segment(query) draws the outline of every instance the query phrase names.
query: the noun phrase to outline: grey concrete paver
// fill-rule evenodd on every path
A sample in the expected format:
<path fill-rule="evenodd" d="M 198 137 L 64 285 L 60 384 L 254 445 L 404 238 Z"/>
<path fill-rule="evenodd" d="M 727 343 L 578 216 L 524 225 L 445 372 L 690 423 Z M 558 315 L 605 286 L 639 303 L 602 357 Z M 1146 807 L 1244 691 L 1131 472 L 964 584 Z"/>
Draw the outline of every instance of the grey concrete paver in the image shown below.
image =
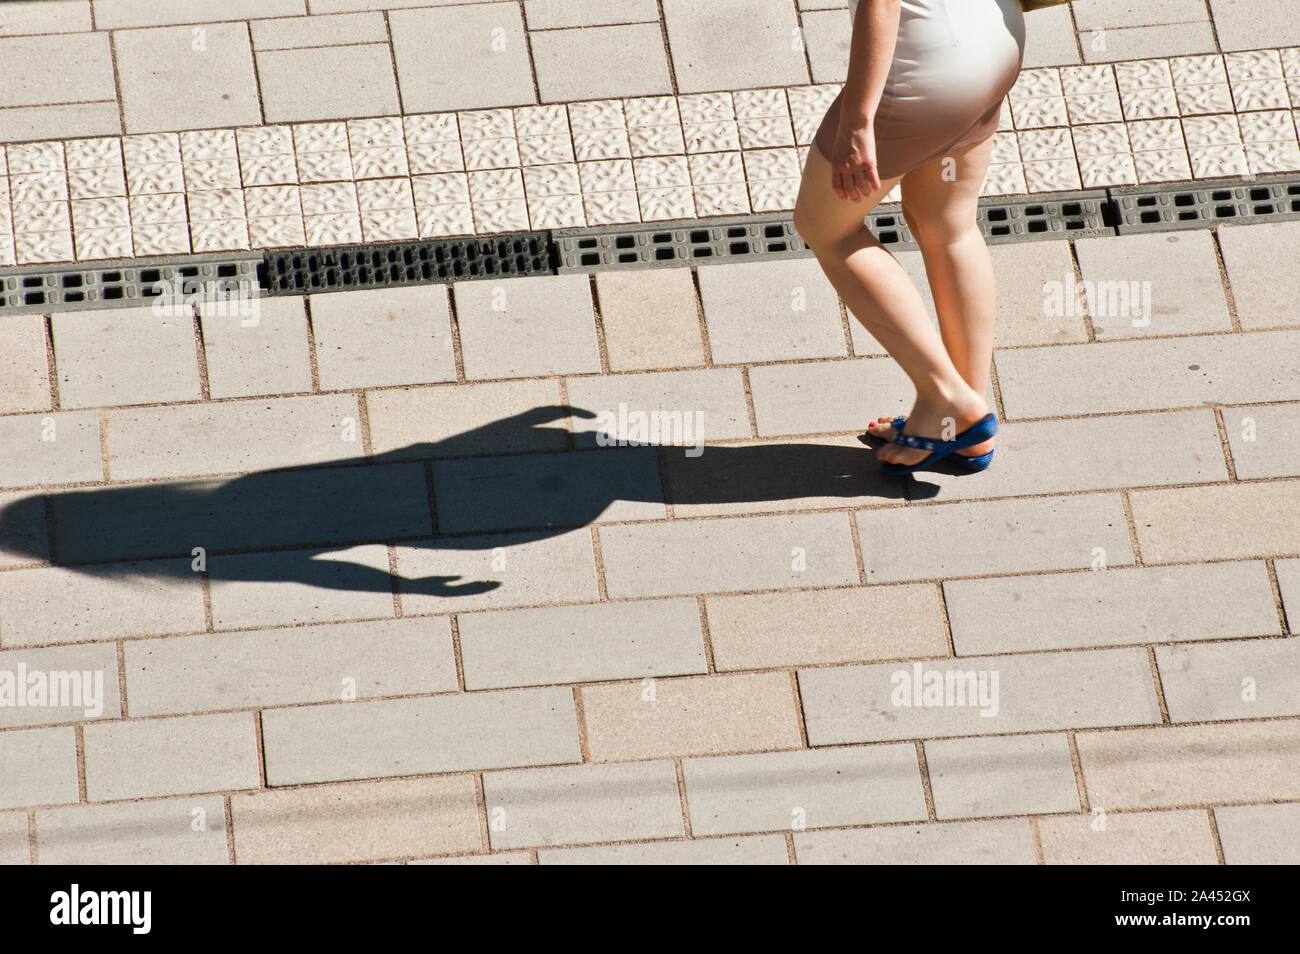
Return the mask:
<path fill-rule="evenodd" d="M 191 864 L 220 865 L 229 864 L 223 799 L 213 796 L 41 809 L 36 812 L 36 846 L 40 864 Z"/>

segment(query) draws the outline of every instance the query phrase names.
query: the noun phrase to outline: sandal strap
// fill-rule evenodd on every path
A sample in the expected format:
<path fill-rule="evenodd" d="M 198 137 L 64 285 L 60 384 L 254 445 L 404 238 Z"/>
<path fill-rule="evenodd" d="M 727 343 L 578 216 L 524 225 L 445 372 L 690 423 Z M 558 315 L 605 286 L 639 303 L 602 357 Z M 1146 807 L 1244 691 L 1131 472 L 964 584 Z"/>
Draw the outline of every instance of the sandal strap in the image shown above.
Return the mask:
<path fill-rule="evenodd" d="M 981 443 L 996 432 L 996 416 L 990 412 L 965 431 L 958 435 L 955 440 L 947 441 L 934 438 L 919 437 L 904 433 L 900 427 L 893 442 L 901 445 L 932 452 L 945 454 Z"/>

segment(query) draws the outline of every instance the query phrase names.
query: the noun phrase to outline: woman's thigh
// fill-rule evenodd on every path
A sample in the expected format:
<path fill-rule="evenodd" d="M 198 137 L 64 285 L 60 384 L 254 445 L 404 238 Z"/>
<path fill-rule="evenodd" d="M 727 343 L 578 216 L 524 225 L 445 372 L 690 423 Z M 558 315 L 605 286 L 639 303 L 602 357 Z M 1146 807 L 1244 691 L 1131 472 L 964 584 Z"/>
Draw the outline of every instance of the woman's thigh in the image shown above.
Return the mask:
<path fill-rule="evenodd" d="M 883 180 L 880 189 L 856 202 L 840 198 L 832 188 L 831 165 L 815 141 L 810 147 L 805 165 L 794 212 L 795 229 L 811 245 L 841 240 L 855 233 L 863 227 L 865 218 L 900 180 L 896 178 Z"/>
<path fill-rule="evenodd" d="M 903 176 L 901 188 L 903 215 L 918 241 L 930 239 L 943 240 L 960 234 L 976 223 L 978 202 L 992 152 L 993 140 L 992 136 L 924 163 Z"/>

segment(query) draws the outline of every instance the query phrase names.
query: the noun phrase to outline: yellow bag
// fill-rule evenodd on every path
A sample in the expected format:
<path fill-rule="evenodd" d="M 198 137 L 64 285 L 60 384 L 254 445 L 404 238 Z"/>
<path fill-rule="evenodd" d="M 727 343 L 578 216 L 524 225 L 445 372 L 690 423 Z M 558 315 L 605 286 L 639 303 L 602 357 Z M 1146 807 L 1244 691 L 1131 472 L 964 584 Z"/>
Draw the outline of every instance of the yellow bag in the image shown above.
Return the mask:
<path fill-rule="evenodd" d="M 1064 4 L 1070 2 L 1070 0 L 1020 0 L 1022 8 L 1025 12 L 1028 12 Z"/>

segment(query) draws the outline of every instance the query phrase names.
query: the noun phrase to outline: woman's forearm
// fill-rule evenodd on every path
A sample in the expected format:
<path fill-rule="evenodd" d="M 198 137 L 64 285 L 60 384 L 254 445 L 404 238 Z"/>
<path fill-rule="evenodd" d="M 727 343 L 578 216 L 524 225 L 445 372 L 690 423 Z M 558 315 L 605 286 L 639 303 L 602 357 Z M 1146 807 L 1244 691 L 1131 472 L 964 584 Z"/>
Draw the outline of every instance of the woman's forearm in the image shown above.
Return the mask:
<path fill-rule="evenodd" d="M 840 120 L 842 125 L 865 126 L 872 121 L 883 92 L 894 54 L 900 19 L 900 0 L 861 0 L 853 26 L 849 66 L 841 106 Z"/>

